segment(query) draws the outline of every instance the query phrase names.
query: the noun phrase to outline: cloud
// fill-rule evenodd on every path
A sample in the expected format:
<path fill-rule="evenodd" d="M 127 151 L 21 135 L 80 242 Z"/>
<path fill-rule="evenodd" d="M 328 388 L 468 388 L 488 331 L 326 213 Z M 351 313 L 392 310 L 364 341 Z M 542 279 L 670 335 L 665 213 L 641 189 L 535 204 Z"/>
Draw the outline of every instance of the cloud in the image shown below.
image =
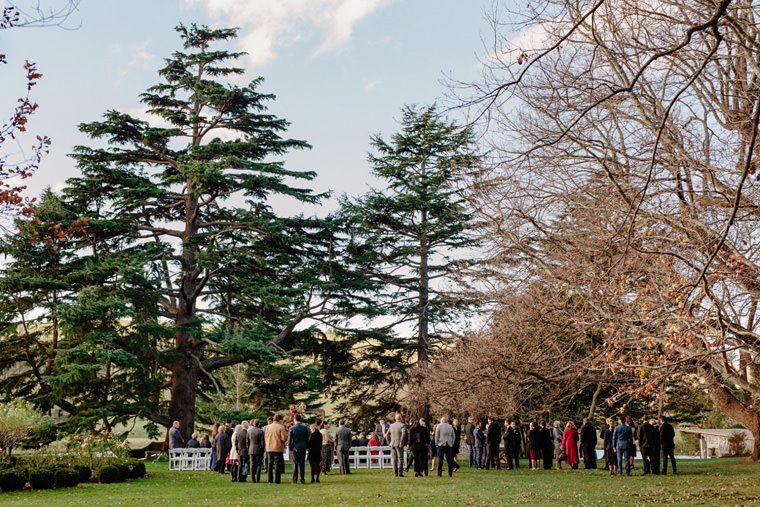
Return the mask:
<path fill-rule="evenodd" d="M 371 80 L 373 81 L 369 81 L 364 84 L 364 89 L 368 91 L 373 89 L 375 88 L 382 83 L 382 80 Z"/>
<path fill-rule="evenodd" d="M 312 54 L 316 55 L 333 50 L 345 44 L 350 40 L 355 25 L 378 9 L 391 3 L 396 0 L 185 0 L 186 4 L 204 4 L 211 17 L 242 28 L 240 42 L 243 49 L 248 52 L 249 66 L 259 67 L 271 61 L 276 57 L 278 48 L 300 40 L 310 39 L 316 31 L 318 39 Z"/>
<path fill-rule="evenodd" d="M 114 83 L 114 87 L 119 87 L 124 79 L 137 68 L 148 70 L 153 69 L 157 59 L 156 55 L 148 51 L 149 42 L 147 41 L 141 43 L 132 45 L 124 52 L 120 46 L 112 46 L 110 50 L 112 54 L 124 57 L 128 55 L 129 60 L 124 67 L 119 73 L 118 77 Z"/>

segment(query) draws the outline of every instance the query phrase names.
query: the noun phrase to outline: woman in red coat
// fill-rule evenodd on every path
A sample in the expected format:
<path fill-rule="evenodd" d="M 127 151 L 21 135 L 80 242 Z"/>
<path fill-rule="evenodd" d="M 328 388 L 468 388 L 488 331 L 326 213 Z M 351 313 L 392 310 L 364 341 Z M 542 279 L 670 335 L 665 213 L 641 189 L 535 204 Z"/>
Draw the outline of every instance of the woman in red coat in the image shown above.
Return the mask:
<path fill-rule="evenodd" d="M 567 423 L 566 428 L 563 434 L 562 444 L 565 450 L 566 456 L 566 464 L 570 465 L 572 469 L 577 469 L 579 461 L 578 454 L 578 449 L 577 445 L 579 440 L 579 435 L 574 423 L 571 421 Z"/>

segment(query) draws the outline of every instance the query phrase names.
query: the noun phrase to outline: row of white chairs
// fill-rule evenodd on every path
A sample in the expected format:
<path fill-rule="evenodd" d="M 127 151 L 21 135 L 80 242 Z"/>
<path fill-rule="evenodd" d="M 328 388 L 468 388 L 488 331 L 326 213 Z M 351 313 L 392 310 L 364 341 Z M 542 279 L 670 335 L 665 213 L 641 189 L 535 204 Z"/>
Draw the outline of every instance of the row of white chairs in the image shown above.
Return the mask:
<path fill-rule="evenodd" d="M 209 470 L 211 458 L 211 448 L 175 448 L 169 450 L 169 470 L 176 471 Z M 360 447 L 350 447 L 349 452 L 349 464 L 352 469 L 364 468 L 369 469 L 381 469 L 392 468 L 391 450 L 388 446 Z M 407 449 L 405 448 L 403 454 L 403 466 L 406 466 Z M 333 457 L 333 466 L 338 467 L 337 452 Z"/>
<path fill-rule="evenodd" d="M 209 470 L 211 458 L 211 448 L 174 448 L 169 450 L 169 470 Z"/>

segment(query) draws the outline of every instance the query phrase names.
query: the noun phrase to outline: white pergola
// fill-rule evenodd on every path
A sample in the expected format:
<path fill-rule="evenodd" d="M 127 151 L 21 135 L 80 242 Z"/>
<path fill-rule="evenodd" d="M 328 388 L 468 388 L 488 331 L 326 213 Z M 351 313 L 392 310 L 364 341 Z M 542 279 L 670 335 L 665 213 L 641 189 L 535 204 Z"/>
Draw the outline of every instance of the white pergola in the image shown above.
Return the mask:
<path fill-rule="evenodd" d="M 731 454 L 728 439 L 737 433 L 745 435 L 744 445 L 745 445 L 744 452 L 751 452 L 754 445 L 754 438 L 751 432 L 742 428 L 730 429 L 679 428 L 679 432 L 692 434 L 696 435 L 700 443 L 700 457 L 704 459 L 709 458 L 709 450 L 714 449 L 717 457 Z"/>

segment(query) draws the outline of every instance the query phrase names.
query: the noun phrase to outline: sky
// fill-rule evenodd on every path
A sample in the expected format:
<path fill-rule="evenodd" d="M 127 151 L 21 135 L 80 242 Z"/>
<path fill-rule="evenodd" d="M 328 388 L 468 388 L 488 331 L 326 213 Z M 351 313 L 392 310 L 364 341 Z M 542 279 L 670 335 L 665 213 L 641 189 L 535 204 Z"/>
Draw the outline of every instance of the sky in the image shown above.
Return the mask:
<path fill-rule="evenodd" d="M 400 109 L 406 104 L 426 105 L 441 100 L 448 89 L 443 82 L 447 76 L 463 81 L 477 80 L 480 73 L 479 59 L 485 53 L 483 42 L 493 36 L 486 16 L 491 0 L 129 0 L 81 0 L 78 10 L 67 20 L 66 27 L 0 29 L 0 53 L 5 53 L 9 64 L 0 66 L 0 117 L 9 116 L 15 98 L 25 94 L 23 60 L 35 61 L 43 77 L 32 91 L 32 99 L 40 105 L 28 124 L 29 136 L 44 134 L 52 139 L 51 151 L 27 186 L 32 196 L 48 186 L 58 191 L 78 171 L 68 156 L 74 146 L 88 143 L 88 139 L 77 130 L 77 124 L 98 120 L 110 108 L 138 116 L 143 113 L 138 95 L 159 81 L 157 73 L 165 57 L 182 47 L 174 28 L 179 22 L 240 27 L 239 37 L 231 49 L 249 53 L 238 63 L 246 69 L 246 81 L 261 76 L 265 79 L 259 91 L 277 95 L 268 110 L 291 123 L 287 136 L 308 141 L 314 148 L 285 156 L 288 169 L 317 171 L 314 190 L 359 195 L 371 185 L 381 187 L 383 183 L 373 180 L 367 159 L 371 135 L 379 133 L 387 138 L 399 129 Z M 40 0 L 48 9 L 64 4 L 64 0 Z M 20 139 L 17 149 L 29 150 L 33 139 Z M 461 112 L 453 111 L 449 118 L 462 122 Z M 334 199 L 322 205 L 329 209 L 335 206 Z"/>

